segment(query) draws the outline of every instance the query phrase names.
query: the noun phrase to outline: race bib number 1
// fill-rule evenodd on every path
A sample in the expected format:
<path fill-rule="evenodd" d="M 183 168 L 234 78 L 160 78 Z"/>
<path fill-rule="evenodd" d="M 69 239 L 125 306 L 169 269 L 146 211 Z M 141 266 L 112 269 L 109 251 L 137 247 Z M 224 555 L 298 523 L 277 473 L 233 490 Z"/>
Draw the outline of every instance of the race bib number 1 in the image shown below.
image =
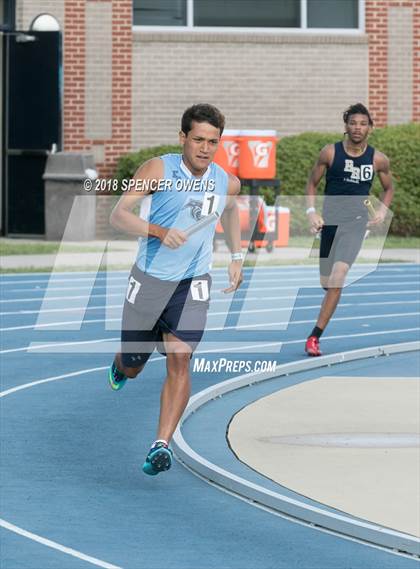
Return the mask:
<path fill-rule="evenodd" d="M 200 301 L 207 301 L 209 298 L 209 289 L 207 280 L 193 280 L 190 287 L 191 293 L 193 300 Z"/>
<path fill-rule="evenodd" d="M 126 300 L 132 304 L 134 304 L 138 293 L 140 289 L 141 285 L 141 283 L 139 282 L 131 276 L 130 275 L 126 296 Z"/>
<path fill-rule="evenodd" d="M 219 201 L 220 196 L 210 192 L 204 192 L 204 198 L 202 203 L 202 207 L 201 214 L 202 217 L 210 215 L 216 211 Z"/>

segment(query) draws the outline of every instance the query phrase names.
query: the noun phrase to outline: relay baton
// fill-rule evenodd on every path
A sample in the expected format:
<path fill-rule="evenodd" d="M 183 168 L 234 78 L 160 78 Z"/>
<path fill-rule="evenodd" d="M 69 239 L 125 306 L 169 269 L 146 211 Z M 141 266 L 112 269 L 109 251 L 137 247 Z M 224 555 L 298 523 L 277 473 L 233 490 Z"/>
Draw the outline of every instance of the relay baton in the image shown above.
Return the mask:
<path fill-rule="evenodd" d="M 321 226 L 319 228 L 315 230 L 316 232 L 315 234 L 316 238 L 320 238 L 320 236 L 322 229 L 325 224 L 325 223 L 324 219 L 320 216 L 320 220 Z"/>
<path fill-rule="evenodd" d="M 219 213 L 215 211 L 211 214 L 202 218 L 194 224 L 185 229 L 184 231 L 187 236 L 189 236 L 195 233 L 210 224 L 216 220 L 220 217 Z"/>
<path fill-rule="evenodd" d="M 369 214 L 372 218 L 376 217 L 376 212 L 374 207 L 369 199 L 365 199 L 363 203 L 367 209 Z"/>

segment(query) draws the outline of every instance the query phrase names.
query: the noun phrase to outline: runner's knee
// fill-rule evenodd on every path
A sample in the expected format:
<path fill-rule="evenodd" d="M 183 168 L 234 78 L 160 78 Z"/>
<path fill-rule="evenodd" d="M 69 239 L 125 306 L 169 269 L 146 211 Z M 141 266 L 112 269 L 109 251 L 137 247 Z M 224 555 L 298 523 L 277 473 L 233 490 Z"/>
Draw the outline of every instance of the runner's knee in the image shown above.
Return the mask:
<path fill-rule="evenodd" d="M 329 275 L 321 275 L 320 278 L 320 284 L 322 288 L 326 291 L 328 290 L 328 287 Z"/>
<path fill-rule="evenodd" d="M 175 351 L 167 354 L 167 369 L 169 375 L 174 375 L 178 376 L 182 374 L 188 373 L 189 368 L 190 364 L 191 354 L 190 352 Z"/>
<path fill-rule="evenodd" d="M 115 362 L 117 369 L 121 372 L 127 377 L 131 378 L 135 378 L 143 369 L 145 364 L 142 364 L 139 366 L 132 367 L 128 365 L 125 365 L 123 362 L 122 354 L 118 353 L 115 358 Z"/>
<path fill-rule="evenodd" d="M 134 378 L 138 375 L 140 374 L 144 367 L 144 365 L 141 366 L 136 368 L 132 368 L 123 366 L 125 368 L 122 370 L 125 375 L 130 378 Z"/>

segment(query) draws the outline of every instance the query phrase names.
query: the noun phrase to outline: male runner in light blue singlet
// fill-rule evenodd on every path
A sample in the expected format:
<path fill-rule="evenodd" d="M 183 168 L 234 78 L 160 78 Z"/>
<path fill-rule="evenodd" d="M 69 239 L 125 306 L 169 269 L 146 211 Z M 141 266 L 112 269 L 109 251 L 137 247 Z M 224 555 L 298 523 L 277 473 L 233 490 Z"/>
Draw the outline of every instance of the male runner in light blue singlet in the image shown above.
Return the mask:
<path fill-rule="evenodd" d="M 326 291 L 317 321 L 305 344 L 305 350 L 309 356 L 321 356 L 319 340 L 338 304 L 347 273 L 354 262 L 362 246 L 367 227 L 382 223 L 393 198 L 394 191 L 389 161 L 385 155 L 369 145 L 367 141 L 373 126 L 373 121 L 367 108 L 361 102 L 349 107 L 343 114 L 346 140 L 324 146 L 310 175 L 306 188 L 308 209 L 306 211 L 313 232 L 321 231 L 320 254 L 320 275 L 321 285 Z M 368 224 L 368 212 L 364 202 L 369 194 L 376 173 L 383 188 L 380 207 Z M 317 187 L 326 171 L 326 185 L 322 216 L 315 211 L 315 199 Z"/>
<path fill-rule="evenodd" d="M 230 284 L 223 292 L 229 293 L 236 290 L 242 282 L 242 260 L 239 217 L 235 196 L 240 192 L 240 183 L 236 177 L 228 174 L 213 161 L 224 127 L 224 118 L 218 109 L 208 104 L 197 104 L 184 111 L 181 123 L 180 142 L 183 148 L 182 154 L 168 154 L 149 160 L 138 169 L 134 177 L 139 187 L 122 195 L 111 215 L 110 221 L 115 228 L 140 237 L 138 255 L 130 275 L 124 307 L 121 337 L 121 352 L 117 353 L 109 372 L 109 383 L 114 390 L 122 389 L 128 378 L 135 378 L 142 370 L 155 347 L 166 356 L 167 374 L 161 395 L 160 415 L 156 438 L 147 456 L 142 471 L 153 476 L 170 468 L 172 457 L 169 443 L 188 401 L 190 393 L 190 359 L 203 335 L 210 298 L 212 247 L 217 220 L 220 215 L 233 258 L 228 268 Z M 190 228 L 206 220 L 211 222 L 190 233 Z M 140 202 L 140 216 L 132 211 Z"/>

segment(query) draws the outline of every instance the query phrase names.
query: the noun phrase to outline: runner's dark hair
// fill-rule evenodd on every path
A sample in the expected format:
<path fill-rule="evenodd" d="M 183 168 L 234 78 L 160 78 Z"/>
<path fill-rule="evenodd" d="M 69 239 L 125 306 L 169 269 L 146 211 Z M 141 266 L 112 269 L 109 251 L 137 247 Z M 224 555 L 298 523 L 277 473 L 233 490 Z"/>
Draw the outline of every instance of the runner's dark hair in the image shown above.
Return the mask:
<path fill-rule="evenodd" d="M 186 109 L 182 117 L 181 124 L 181 130 L 186 136 L 191 129 L 193 120 L 199 123 L 207 122 L 220 130 L 220 135 L 222 135 L 225 124 L 225 117 L 215 106 L 205 103 L 199 103 L 201 104 L 196 104 Z"/>
<path fill-rule="evenodd" d="M 373 120 L 370 114 L 368 109 L 361 103 L 357 103 L 355 104 L 350 106 L 343 114 L 343 120 L 346 125 L 349 121 L 351 116 L 357 114 L 361 114 L 367 116 L 369 123 L 370 126 L 373 126 Z"/>

